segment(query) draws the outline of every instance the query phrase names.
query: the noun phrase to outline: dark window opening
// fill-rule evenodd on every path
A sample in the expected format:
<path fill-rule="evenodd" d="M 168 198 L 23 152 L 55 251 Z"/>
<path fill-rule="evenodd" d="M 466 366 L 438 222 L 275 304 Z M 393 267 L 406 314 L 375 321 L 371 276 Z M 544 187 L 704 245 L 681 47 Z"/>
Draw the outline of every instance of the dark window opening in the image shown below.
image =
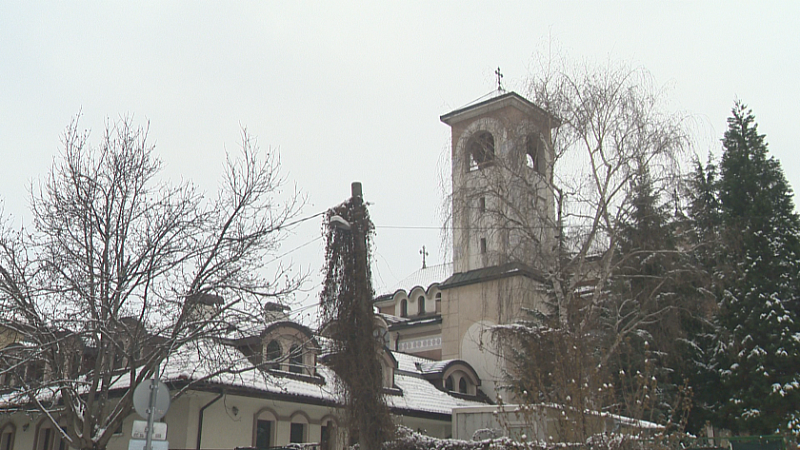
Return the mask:
<path fill-rule="evenodd" d="M 486 210 L 486 201 L 485 197 L 480 197 L 478 202 L 479 206 L 479 212 L 484 213 Z"/>
<path fill-rule="evenodd" d="M 418 299 L 418 315 L 421 315 L 425 313 L 425 297 L 421 295 Z"/>
<path fill-rule="evenodd" d="M 42 382 L 44 378 L 45 367 L 45 363 L 42 361 L 34 361 L 28 366 L 26 374 L 26 381 L 29 383 L 33 383 Z"/>
<path fill-rule="evenodd" d="M 453 391 L 454 389 L 454 383 L 453 378 L 454 377 L 450 376 L 445 380 L 445 390 L 449 391 Z"/>
<path fill-rule="evenodd" d="M 531 169 L 532 169 L 541 174 L 545 174 L 545 165 L 543 148 L 544 146 L 541 140 L 538 136 L 528 136 L 526 139 L 526 166 Z"/>
<path fill-rule="evenodd" d="M 441 313 L 441 306 L 442 296 L 441 292 L 440 292 L 436 294 L 435 299 L 435 312 L 437 313 Z"/>
<path fill-rule="evenodd" d="M 292 423 L 290 433 L 290 443 L 303 443 L 305 440 L 305 424 L 297 423 Z"/>
<path fill-rule="evenodd" d="M 334 450 L 334 434 L 335 426 L 330 420 L 321 426 L 321 433 L 320 446 L 321 450 Z"/>
<path fill-rule="evenodd" d="M 272 421 L 264 420 L 257 420 L 256 435 L 256 448 L 261 449 L 267 448 L 272 446 Z"/>
<path fill-rule="evenodd" d="M 384 375 L 384 368 L 383 364 L 379 364 L 378 368 L 379 372 L 379 379 L 380 377 L 382 387 L 392 387 L 387 385 Z"/>
<path fill-rule="evenodd" d="M 43 430 L 40 434 L 40 441 L 38 446 L 38 450 L 50 450 L 52 447 L 52 429 L 48 427 Z"/>
<path fill-rule="evenodd" d="M 3 431 L 0 441 L 0 450 L 13 450 L 14 438 L 14 429 L 8 429 Z"/>
<path fill-rule="evenodd" d="M 293 373 L 302 374 L 303 372 L 303 352 L 301 347 L 295 344 L 290 349 L 289 371 Z"/>
<path fill-rule="evenodd" d="M 466 394 L 467 392 L 467 384 L 466 379 L 462 377 L 459 381 L 459 393 Z"/>
<path fill-rule="evenodd" d="M 405 299 L 401 300 L 400 309 L 400 316 L 403 317 L 407 317 L 408 315 L 408 308 L 407 301 L 408 300 Z"/>
<path fill-rule="evenodd" d="M 281 345 L 275 340 L 273 340 L 268 343 L 267 348 L 267 361 L 271 362 L 267 367 L 271 369 L 280 369 L 280 364 L 279 360 L 281 357 Z"/>
<path fill-rule="evenodd" d="M 492 164 L 495 156 L 495 148 L 494 139 L 491 133 L 487 132 L 480 132 L 470 140 L 467 149 L 469 157 L 469 162 L 468 171 L 477 170 Z"/>
<path fill-rule="evenodd" d="M 480 241 L 480 253 L 482 254 L 486 254 L 487 252 L 487 245 L 486 238 L 481 238 Z"/>

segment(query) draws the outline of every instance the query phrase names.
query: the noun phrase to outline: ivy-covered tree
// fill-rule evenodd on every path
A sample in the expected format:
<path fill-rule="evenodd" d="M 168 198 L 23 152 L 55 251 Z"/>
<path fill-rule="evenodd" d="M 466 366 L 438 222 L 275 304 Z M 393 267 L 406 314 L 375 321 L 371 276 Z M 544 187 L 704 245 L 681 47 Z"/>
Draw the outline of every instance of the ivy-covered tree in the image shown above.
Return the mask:
<path fill-rule="evenodd" d="M 772 433 L 779 431 L 800 432 L 797 428 L 800 415 L 800 325 L 798 321 L 798 301 L 800 297 L 800 221 L 794 207 L 791 190 L 785 178 L 779 162 L 769 155 L 764 135 L 758 133 L 754 115 L 744 104 L 736 102 L 723 141 L 724 152 L 719 168 L 720 177 L 717 186 L 718 203 L 725 254 L 718 257 L 716 263 L 732 275 L 718 282 L 719 308 L 717 319 L 719 332 L 711 361 L 720 378 L 722 388 L 717 418 L 718 424 L 735 432 Z"/>
<path fill-rule="evenodd" d="M 382 372 L 379 356 L 386 350 L 381 341 L 375 338 L 376 327 L 372 305 L 374 294 L 370 265 L 371 241 L 374 229 L 361 193 L 360 183 L 353 183 L 352 198 L 328 211 L 325 230 L 326 246 L 323 288 L 320 294 L 324 334 L 330 338 L 328 363 L 342 381 L 341 393 L 346 406 L 346 421 L 350 440 L 358 442 L 361 450 L 378 450 L 394 434 L 394 428 L 383 393 Z"/>

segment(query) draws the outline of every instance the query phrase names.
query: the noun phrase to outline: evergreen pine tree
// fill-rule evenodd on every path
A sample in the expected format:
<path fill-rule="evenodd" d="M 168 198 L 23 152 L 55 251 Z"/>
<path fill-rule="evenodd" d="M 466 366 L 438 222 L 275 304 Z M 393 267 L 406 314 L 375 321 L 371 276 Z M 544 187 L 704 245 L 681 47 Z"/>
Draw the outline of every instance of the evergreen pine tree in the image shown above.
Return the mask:
<path fill-rule="evenodd" d="M 685 182 L 688 216 L 679 218 L 679 239 L 686 251 L 681 253 L 684 278 L 681 284 L 681 295 L 684 299 L 684 307 L 681 311 L 681 326 L 684 336 L 676 341 L 679 348 L 680 368 L 675 372 L 675 377 L 686 381 L 691 389 L 691 406 L 686 430 L 693 433 L 700 433 L 707 422 L 714 422 L 723 397 L 719 389 L 720 379 L 713 353 L 717 346 L 720 327 L 717 322 L 718 299 L 725 290 L 723 282 L 735 279 L 722 262 L 726 254 L 725 240 L 721 238 L 721 214 L 718 198 L 718 170 L 712 160 L 705 165 L 696 160 L 695 168 Z"/>
<path fill-rule="evenodd" d="M 613 283 L 609 306 L 612 313 L 610 323 L 616 328 L 636 326 L 639 331 L 630 334 L 620 348 L 611 371 L 623 413 L 660 422 L 674 421 L 681 379 L 672 375 L 678 373 L 675 369 L 677 353 L 676 342 L 682 335 L 680 319 L 680 298 L 677 294 L 679 271 L 679 253 L 677 249 L 669 210 L 661 201 L 647 165 L 640 161 L 631 185 L 631 202 L 629 215 L 620 227 L 618 248 L 619 260 Z M 609 330 L 612 337 L 618 334 L 619 329 Z M 636 408 L 645 408 L 638 415 Z"/>
<path fill-rule="evenodd" d="M 759 134 L 753 113 L 738 101 L 733 109 L 723 141 L 724 152 L 720 166 L 718 193 L 727 261 L 721 262 L 733 269 L 734 279 L 726 280 L 719 307 L 718 322 L 722 330 L 713 360 L 721 378 L 724 395 L 718 418 L 719 424 L 734 431 L 763 434 L 791 430 L 797 423 L 800 407 L 800 325 L 798 319 L 798 290 L 800 286 L 800 221 L 794 210 L 792 194 L 778 161 L 768 155 L 765 136 Z"/>

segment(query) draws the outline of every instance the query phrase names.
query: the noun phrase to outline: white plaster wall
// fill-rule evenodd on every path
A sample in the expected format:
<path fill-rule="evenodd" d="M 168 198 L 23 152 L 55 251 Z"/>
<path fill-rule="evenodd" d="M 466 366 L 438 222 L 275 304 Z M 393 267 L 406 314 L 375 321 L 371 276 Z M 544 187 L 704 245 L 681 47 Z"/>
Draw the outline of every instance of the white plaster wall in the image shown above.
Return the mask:
<path fill-rule="evenodd" d="M 481 381 L 481 390 L 492 400 L 496 400 L 496 385 L 502 381 L 502 361 L 497 350 L 492 342 L 491 328 L 495 323 L 488 320 L 482 320 L 471 325 L 467 330 L 461 342 L 461 358 L 469 363 L 475 370 Z"/>

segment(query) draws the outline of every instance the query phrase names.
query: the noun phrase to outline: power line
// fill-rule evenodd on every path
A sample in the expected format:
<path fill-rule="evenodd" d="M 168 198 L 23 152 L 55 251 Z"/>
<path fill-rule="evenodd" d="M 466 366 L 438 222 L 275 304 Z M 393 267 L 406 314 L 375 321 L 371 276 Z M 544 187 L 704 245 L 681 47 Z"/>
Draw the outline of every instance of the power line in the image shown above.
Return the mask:
<path fill-rule="evenodd" d="M 328 211 L 323 211 L 318 213 L 317 213 L 307 217 L 303 218 L 278 226 L 277 229 L 286 228 L 312 219 L 320 216 L 326 213 Z"/>
<path fill-rule="evenodd" d="M 271 260 L 265 263 L 264 265 L 268 265 L 288 255 L 317 241 L 322 239 L 322 235 L 317 237 L 298 246 L 282 254 L 275 257 Z"/>

